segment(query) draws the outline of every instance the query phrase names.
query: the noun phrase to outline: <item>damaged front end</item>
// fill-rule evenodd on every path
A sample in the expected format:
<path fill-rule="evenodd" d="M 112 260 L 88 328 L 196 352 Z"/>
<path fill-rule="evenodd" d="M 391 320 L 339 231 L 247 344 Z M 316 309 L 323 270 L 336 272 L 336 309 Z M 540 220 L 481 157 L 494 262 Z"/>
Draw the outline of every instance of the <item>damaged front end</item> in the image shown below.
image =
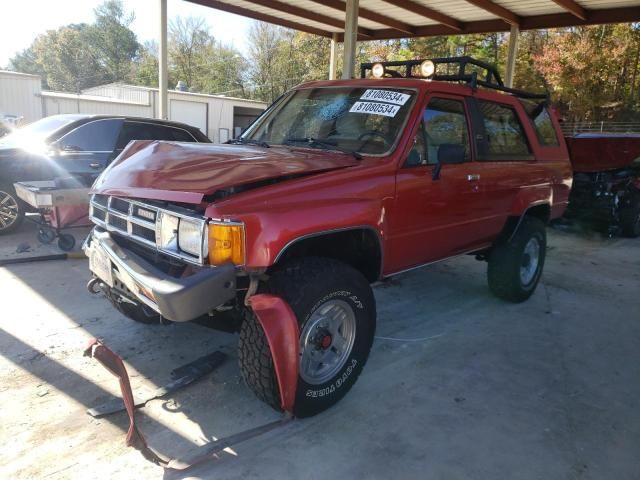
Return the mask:
<path fill-rule="evenodd" d="M 147 203 L 103 195 L 92 195 L 90 215 L 96 226 L 85 243 L 84 250 L 90 261 L 90 268 L 96 279 L 91 285 L 91 292 L 104 291 L 113 301 L 129 303 L 154 312 L 163 318 L 176 322 L 190 321 L 207 314 L 236 299 L 236 280 L 239 268 L 244 262 L 244 228 L 241 223 L 207 220 L 183 209 L 162 207 L 152 202 Z"/>

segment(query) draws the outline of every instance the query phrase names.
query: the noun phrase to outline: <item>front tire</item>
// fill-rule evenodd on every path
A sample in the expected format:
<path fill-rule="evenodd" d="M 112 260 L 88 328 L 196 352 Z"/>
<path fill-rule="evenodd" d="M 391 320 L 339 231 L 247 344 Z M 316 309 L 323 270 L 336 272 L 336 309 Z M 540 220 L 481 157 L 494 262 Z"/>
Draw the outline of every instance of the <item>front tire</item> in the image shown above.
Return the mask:
<path fill-rule="evenodd" d="M 20 226 L 24 219 L 24 207 L 17 195 L 14 188 L 11 184 L 0 183 L 0 235 L 8 234 L 14 231 Z"/>
<path fill-rule="evenodd" d="M 546 253 L 546 230 L 545 225 L 540 219 L 533 217 L 525 217 L 510 241 L 506 239 L 499 240 L 489 253 L 488 266 L 488 281 L 491 292 L 497 297 L 510 302 L 519 303 L 525 301 L 532 295 L 536 288 L 543 270 Z"/>
<path fill-rule="evenodd" d="M 375 300 L 368 282 L 359 272 L 347 265 L 333 259 L 312 257 L 295 260 L 273 273 L 264 289 L 283 298 L 290 305 L 298 320 L 300 335 L 300 368 L 293 414 L 299 417 L 307 417 L 320 413 L 338 402 L 354 384 L 366 363 L 374 338 L 376 318 Z M 241 327 L 239 345 L 239 359 L 242 376 L 257 396 L 275 409 L 281 410 L 280 394 L 275 371 L 267 339 L 256 316 L 248 309 Z"/>
<path fill-rule="evenodd" d="M 144 305 L 131 303 L 121 299 L 121 298 L 107 287 L 106 288 L 105 295 L 116 310 L 128 318 L 138 323 L 147 324 L 161 324 L 161 316 L 156 312 Z"/>

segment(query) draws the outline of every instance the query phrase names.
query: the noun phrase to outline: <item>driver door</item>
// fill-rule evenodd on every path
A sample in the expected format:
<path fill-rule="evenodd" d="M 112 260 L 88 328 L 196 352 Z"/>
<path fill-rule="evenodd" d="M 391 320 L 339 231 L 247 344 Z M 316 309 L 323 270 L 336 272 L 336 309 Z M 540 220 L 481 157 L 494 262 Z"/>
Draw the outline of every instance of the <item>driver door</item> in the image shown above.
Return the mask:
<path fill-rule="evenodd" d="M 478 231 L 482 214 L 481 190 L 478 182 L 479 178 L 470 140 L 470 124 L 463 97 L 439 94 L 430 98 L 415 136 L 413 145 L 404 164 L 397 174 L 397 192 L 394 216 L 390 215 L 392 222 L 392 263 L 394 270 L 401 270 L 449 257 L 467 251 L 477 245 Z"/>

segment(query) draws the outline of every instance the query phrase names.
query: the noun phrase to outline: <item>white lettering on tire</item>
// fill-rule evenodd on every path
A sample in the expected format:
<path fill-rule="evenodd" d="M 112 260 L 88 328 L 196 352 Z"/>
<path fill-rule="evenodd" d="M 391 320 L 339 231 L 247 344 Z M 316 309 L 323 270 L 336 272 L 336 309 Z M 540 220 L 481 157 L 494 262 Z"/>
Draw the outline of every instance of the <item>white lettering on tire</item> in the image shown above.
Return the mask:
<path fill-rule="evenodd" d="M 307 389 L 304 396 L 315 398 L 319 397 L 323 397 L 332 393 L 333 393 L 344 385 L 358 363 L 357 359 L 352 359 L 351 364 L 347 366 L 343 373 L 340 377 L 336 378 L 336 380 L 328 386 L 322 389 L 317 390 Z"/>

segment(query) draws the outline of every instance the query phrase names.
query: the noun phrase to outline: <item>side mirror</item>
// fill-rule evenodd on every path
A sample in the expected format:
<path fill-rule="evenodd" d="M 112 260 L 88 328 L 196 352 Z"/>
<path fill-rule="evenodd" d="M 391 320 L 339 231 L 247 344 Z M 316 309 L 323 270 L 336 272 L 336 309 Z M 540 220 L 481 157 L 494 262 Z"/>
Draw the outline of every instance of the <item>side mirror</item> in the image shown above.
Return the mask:
<path fill-rule="evenodd" d="M 438 149 L 438 164 L 457 164 L 464 163 L 465 159 L 465 153 L 464 146 L 459 144 L 441 144 Z"/>
<path fill-rule="evenodd" d="M 463 146 L 458 144 L 441 144 L 438 149 L 438 161 L 432 172 L 432 179 L 437 180 L 440 178 L 442 165 L 447 164 L 457 164 L 464 163 L 465 159 L 465 151 Z"/>

